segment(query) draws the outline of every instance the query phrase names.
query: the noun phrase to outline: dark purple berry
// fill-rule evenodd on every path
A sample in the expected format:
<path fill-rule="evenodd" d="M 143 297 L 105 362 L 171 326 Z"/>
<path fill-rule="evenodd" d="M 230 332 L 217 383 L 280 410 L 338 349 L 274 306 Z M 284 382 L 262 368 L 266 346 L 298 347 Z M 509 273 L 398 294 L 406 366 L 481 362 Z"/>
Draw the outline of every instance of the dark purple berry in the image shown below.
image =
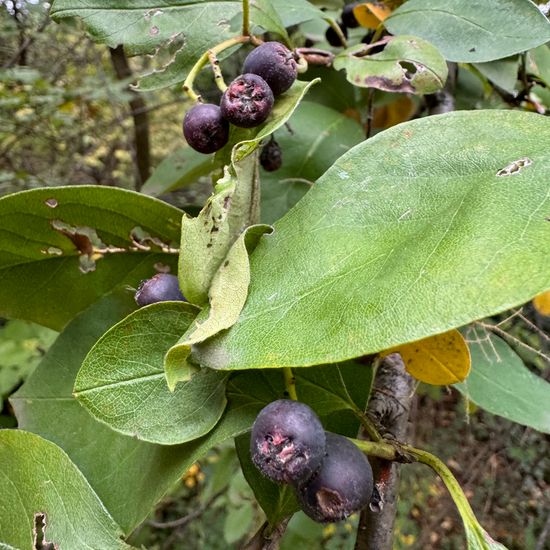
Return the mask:
<path fill-rule="evenodd" d="M 258 75 L 248 73 L 239 76 L 233 80 L 223 95 L 220 104 L 222 114 L 225 119 L 236 126 L 245 128 L 249 128 L 257 126 L 265 121 L 268 117 L 272 109 L 274 102 L 273 92 L 266 82 Z"/>
<path fill-rule="evenodd" d="M 289 400 L 277 400 L 264 407 L 258 415 L 252 427 L 251 442 L 251 457 L 253 462 L 262 474 L 276 482 L 295 483 L 307 480 L 320 466 L 325 454 L 325 433 L 320 421 L 314 411 L 306 405 L 297 401 Z"/>
<path fill-rule="evenodd" d="M 266 81 L 275 96 L 279 95 L 289 89 L 297 78 L 297 64 L 292 53 L 289 49 L 279 42 L 271 41 L 262 44 L 249 53 L 244 62 L 243 69 L 243 73 L 252 73 L 260 76 Z"/>
<path fill-rule="evenodd" d="M 175 275 L 160 273 L 151 278 L 141 282 L 135 294 L 135 301 L 140 307 L 154 303 L 165 301 L 186 301 L 180 290 L 179 286 L 178 279 Z"/>
<path fill-rule="evenodd" d="M 327 41 L 331 46 L 336 47 L 342 47 L 343 43 L 341 42 L 340 38 L 336 32 L 333 28 L 329 26 L 325 33 L 325 37 Z M 339 22 L 339 25 L 345 38 L 349 37 L 348 36 L 347 28 L 343 24 L 342 22 Z"/>
<path fill-rule="evenodd" d="M 347 4 L 343 9 L 341 15 L 342 22 L 345 27 L 350 28 L 356 28 L 360 25 L 356 18 L 353 9 L 359 4 L 356 2 L 351 4 Z"/>
<path fill-rule="evenodd" d="M 185 138 L 190 146 L 198 152 L 207 154 L 215 152 L 220 149 L 227 143 L 229 136 L 229 125 L 222 116 L 220 108 L 216 105 L 212 104 L 197 104 L 185 113 L 183 124 L 183 131 Z"/>
<path fill-rule="evenodd" d="M 264 170 L 270 172 L 278 170 L 282 165 L 282 151 L 276 140 L 272 137 L 268 143 L 264 146 L 260 155 L 260 163 Z"/>
<path fill-rule="evenodd" d="M 333 522 L 341 520 L 360 510 L 369 503 L 373 490 L 373 475 L 371 466 L 364 454 L 350 441 L 343 436 L 326 432 L 326 455 L 319 470 L 307 481 L 297 488 L 297 495 L 301 508 L 309 517 L 318 522 Z"/>

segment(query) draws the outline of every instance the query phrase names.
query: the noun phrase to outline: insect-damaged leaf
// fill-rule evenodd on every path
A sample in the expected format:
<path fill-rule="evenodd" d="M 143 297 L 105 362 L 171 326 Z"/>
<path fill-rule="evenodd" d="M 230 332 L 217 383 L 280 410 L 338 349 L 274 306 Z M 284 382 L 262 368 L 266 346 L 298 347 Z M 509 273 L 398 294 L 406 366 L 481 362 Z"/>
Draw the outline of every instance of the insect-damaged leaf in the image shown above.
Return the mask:
<path fill-rule="evenodd" d="M 83 475 L 61 448 L 37 435 L 20 430 L 0 430 L 0 461 L 2 468 L 0 479 L 0 546 L 22 550 L 36 550 L 37 538 L 55 544 L 55 548 L 93 548 L 99 550 L 131 550 L 121 539 L 123 534 Z"/>
<path fill-rule="evenodd" d="M 37 189 L 13 194 L 0 198 L 0 315 L 10 318 L 20 318 L 33 321 L 58 330 L 78 313 L 121 284 L 137 286 L 140 280 L 175 266 L 180 229 L 181 211 L 156 199 L 133 192 L 106 186 L 74 186 Z"/>
<path fill-rule="evenodd" d="M 345 69 L 347 78 L 351 83 L 359 87 L 374 88 L 389 92 L 403 92 L 421 95 L 432 93 L 443 87 L 446 80 L 448 71 L 446 62 L 437 49 L 431 44 L 422 39 L 411 36 L 388 37 L 380 42 L 373 44 L 361 44 L 348 49 L 336 56 L 333 64 L 336 69 Z M 369 55 L 370 48 L 382 43 L 386 43 L 384 50 L 377 54 Z"/>
<path fill-rule="evenodd" d="M 461 333 L 455 329 L 445 333 L 436 335 L 392 349 L 390 353 L 397 352 L 401 355 L 407 371 L 416 379 L 429 384 L 438 385 L 448 385 L 463 381 L 468 375 L 471 363 L 469 349 Z"/>

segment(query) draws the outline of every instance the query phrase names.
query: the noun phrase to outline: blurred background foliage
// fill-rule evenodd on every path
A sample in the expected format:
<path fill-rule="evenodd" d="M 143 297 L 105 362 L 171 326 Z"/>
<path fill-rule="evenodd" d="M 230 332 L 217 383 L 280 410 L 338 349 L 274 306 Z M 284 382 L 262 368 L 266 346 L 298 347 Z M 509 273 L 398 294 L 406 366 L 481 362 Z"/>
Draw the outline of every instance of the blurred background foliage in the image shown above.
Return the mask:
<path fill-rule="evenodd" d="M 123 53 L 92 42 L 77 24 L 59 26 L 48 19 L 48 2 L 0 0 L 0 195 L 37 187 L 57 185 L 99 184 L 139 190 L 163 159 L 182 149 L 181 122 L 185 108 L 183 96 L 177 88 L 137 94 L 129 87 L 137 75 L 148 71 L 151 60 L 146 56 L 128 60 Z M 465 402 L 456 390 L 420 385 L 414 400 L 414 410 L 409 428 L 409 441 L 440 456 L 454 471 L 487 530 L 512 550 L 550 550 L 550 437 L 479 410 Z M 230 445 L 213 450 L 206 459 L 195 465 L 134 534 L 129 542 L 155 550 L 240 548 L 265 519 L 240 471 L 234 447 Z M 463 534 L 460 519 L 441 482 L 419 464 L 402 468 L 395 548 L 455 550 L 463 547 Z M 0 427 L 13 427 L 16 422 L 6 398 L 22 384 L 58 334 L 46 328 L 20 321 L 2 321 L 0 331 Z M 549 381 L 550 323 L 529 307 L 503 325 L 510 342 L 529 368 Z M 292 518 L 281 549 L 353 549 L 356 517 L 336 525 L 320 526 L 300 513 Z M 471 67 L 459 67 L 455 95 L 458 109 L 507 107 L 514 98 L 502 87 L 488 85 L 487 77 Z M 422 113 L 430 106 L 400 96 L 376 93 L 375 126 L 381 129 Z M 201 204 L 211 191 L 209 181 L 198 177 L 195 184 L 162 197 L 188 209 Z M 313 90 L 311 98 L 358 118 L 345 104 L 349 87 L 335 76 L 336 96 L 315 97 L 321 90 Z M 544 92 L 540 91 L 538 107 L 544 112 Z M 236 57 L 231 62 L 237 71 L 240 60 Z"/>

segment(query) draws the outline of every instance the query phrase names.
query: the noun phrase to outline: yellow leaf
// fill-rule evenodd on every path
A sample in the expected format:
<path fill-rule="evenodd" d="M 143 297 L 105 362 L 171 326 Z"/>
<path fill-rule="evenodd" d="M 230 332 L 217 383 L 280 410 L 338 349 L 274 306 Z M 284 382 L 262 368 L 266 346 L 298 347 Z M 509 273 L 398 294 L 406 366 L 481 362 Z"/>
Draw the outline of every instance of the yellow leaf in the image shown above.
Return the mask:
<path fill-rule="evenodd" d="M 403 96 L 391 103 L 379 106 L 374 110 L 373 119 L 373 128 L 385 129 L 405 121 L 409 120 L 416 110 L 416 104 L 407 96 Z"/>
<path fill-rule="evenodd" d="M 388 7 L 382 4 L 374 2 L 367 2 L 356 6 L 353 10 L 355 17 L 361 26 L 370 29 L 377 29 L 381 22 L 391 14 L 391 9 Z"/>
<path fill-rule="evenodd" d="M 407 371 L 416 379 L 433 385 L 448 385 L 463 381 L 470 371 L 471 361 L 469 349 L 461 333 L 456 330 L 451 331 L 399 346 L 390 351 L 400 353 Z"/>
<path fill-rule="evenodd" d="M 550 291 L 547 291 L 541 294 L 540 294 L 533 299 L 533 305 L 538 313 L 544 316 L 550 316 Z"/>

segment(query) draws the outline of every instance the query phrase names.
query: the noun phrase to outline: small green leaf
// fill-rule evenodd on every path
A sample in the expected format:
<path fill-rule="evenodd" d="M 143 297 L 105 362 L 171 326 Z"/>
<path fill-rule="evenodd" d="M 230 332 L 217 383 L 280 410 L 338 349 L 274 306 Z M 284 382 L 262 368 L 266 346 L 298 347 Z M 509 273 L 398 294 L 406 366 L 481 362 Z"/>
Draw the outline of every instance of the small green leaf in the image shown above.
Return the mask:
<path fill-rule="evenodd" d="M 550 87 L 550 47 L 547 45 L 543 45 L 527 53 L 527 61 L 526 68 L 528 73 L 536 76 L 543 81 L 546 86 Z"/>
<path fill-rule="evenodd" d="M 454 385 L 466 398 L 485 410 L 521 424 L 546 433 L 550 433 L 550 415 L 546 407 L 540 405 L 550 402 L 550 383 L 528 370 L 519 356 L 501 338 L 473 326 L 464 333 L 469 345 L 472 361 L 472 369 L 469 376 L 464 382 Z"/>
<path fill-rule="evenodd" d="M 289 485 L 278 485 L 262 475 L 252 462 L 250 455 L 250 432 L 240 436 L 235 439 L 235 445 L 243 473 L 247 481 L 252 489 L 257 500 L 264 512 L 270 525 L 276 525 L 289 516 L 290 516 L 300 509 L 293 490 Z"/>
<path fill-rule="evenodd" d="M 36 435 L 19 430 L 0 430 L 0 461 L 2 468 L 0 479 L 0 518 L 0 538 L 3 543 L 20 550 L 31 550 L 35 548 L 33 530 L 37 524 L 42 528 L 44 540 L 54 544 L 58 548 L 93 548 L 99 550 L 116 550 L 131 549 L 121 539 L 123 532 L 108 513 L 88 482 L 63 450 L 52 443 Z"/>
<path fill-rule="evenodd" d="M 206 176 L 212 171 L 213 165 L 212 161 L 213 157 L 199 153 L 189 147 L 178 149 L 178 150 L 164 159 L 156 168 L 141 189 L 142 193 L 153 196 L 158 196 L 194 183 L 198 181 L 200 177 Z"/>
<path fill-rule="evenodd" d="M 182 337 L 167 352 L 165 358 L 166 379 L 172 392 L 178 382 L 188 380 L 195 367 L 187 363 L 187 358 L 191 352 L 192 345 L 201 342 L 223 330 L 230 328 L 236 321 L 246 301 L 250 279 L 249 255 L 257 245 L 261 236 L 267 232 L 271 232 L 272 227 L 263 225 L 254 225 L 248 227 L 232 246 L 223 263 L 213 277 L 209 292 L 209 305 L 203 309 Z"/>
<path fill-rule="evenodd" d="M 229 330 L 193 347 L 193 361 L 212 368 L 239 369 L 325 364 L 373 353 L 458 327 L 525 302 L 550 287 L 550 255 L 546 253 L 550 236 L 550 225 L 546 219 L 550 206 L 550 154 L 545 142 L 550 140 L 549 119 L 532 113 L 493 110 L 455 113 L 424 118 L 398 125 L 357 146 L 339 158 L 290 212 L 275 224 L 274 234 L 262 240 L 251 257 L 251 282 L 248 298 L 237 322 Z"/>
<path fill-rule="evenodd" d="M 179 279 L 183 294 L 191 302 L 201 306 L 208 303 L 208 292 L 216 273 L 224 261 L 232 245 L 246 227 L 255 223 L 258 217 L 259 183 L 258 178 L 257 155 L 251 155 L 235 165 L 235 174 L 227 167 L 224 178 L 218 181 L 215 194 L 211 196 L 197 217 L 193 218 L 184 215 L 182 222 L 181 247 L 179 262 Z"/>
<path fill-rule="evenodd" d="M 6 196 L 0 199 L 0 275 L 2 282 L 0 289 L 0 316 L 30 320 L 58 330 L 78 313 L 122 283 L 137 286 L 140 280 L 155 275 L 158 264 L 174 266 L 179 238 L 181 211 L 158 200 L 133 192 L 106 186 L 43 187 Z"/>
<path fill-rule="evenodd" d="M 224 530 L 223 528 L 224 539 L 227 544 L 234 544 L 245 536 L 251 527 L 254 517 L 254 511 L 251 502 L 244 501 L 238 506 L 230 506 L 224 522 Z"/>
<path fill-rule="evenodd" d="M 388 17 L 383 23 L 393 35 L 415 34 L 434 44 L 449 61 L 464 62 L 483 62 L 504 58 L 540 45 L 550 40 L 550 24 L 534 3 L 528 0 L 486 0 L 479 2 L 472 0 L 408 0 Z"/>
<path fill-rule="evenodd" d="M 112 328 L 100 338 L 87 355 L 77 376 L 74 390 L 76 398 L 93 416 L 121 433 L 154 443 L 172 445 L 196 439 L 209 432 L 218 421 L 225 407 L 225 383 L 226 377 L 208 369 L 197 372 L 186 384 L 180 384 L 174 394 L 167 389 L 163 367 L 163 358 L 165 353 L 188 327 L 196 315 L 196 310 L 188 304 L 177 302 L 162 302 L 141 309 L 133 313 Z"/>
<path fill-rule="evenodd" d="M 370 45 L 361 44 L 348 49 L 336 56 L 333 63 L 336 70 L 345 69 L 348 81 L 359 87 L 374 88 L 389 92 L 399 92 L 423 95 L 433 93 L 444 86 L 447 76 L 447 65 L 444 58 L 434 46 L 425 40 L 412 36 L 397 36 L 389 38 L 383 51 L 373 55 L 369 55 Z"/>

